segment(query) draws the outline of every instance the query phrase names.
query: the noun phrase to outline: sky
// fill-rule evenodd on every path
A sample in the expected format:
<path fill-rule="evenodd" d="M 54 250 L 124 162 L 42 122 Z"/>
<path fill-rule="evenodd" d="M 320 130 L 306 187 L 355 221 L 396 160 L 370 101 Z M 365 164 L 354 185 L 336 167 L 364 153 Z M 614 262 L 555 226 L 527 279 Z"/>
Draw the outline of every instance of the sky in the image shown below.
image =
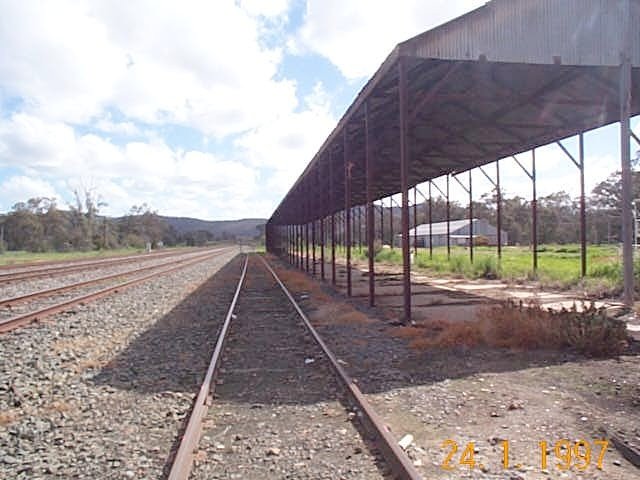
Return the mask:
<path fill-rule="evenodd" d="M 137 0 L 127 2 L 0 0 L 0 211 L 8 211 L 15 203 L 35 196 L 55 198 L 62 207 L 73 201 L 73 190 L 90 190 L 107 204 L 100 212 L 117 217 L 142 202 L 164 215 L 217 219 L 269 217 L 357 94 L 396 44 L 484 4 L 484 0 L 397 0 L 389 3 L 360 0 Z M 586 181 L 588 190 L 619 166 L 619 128 L 613 125 L 586 135 Z M 565 189 L 572 197 L 578 194 L 578 170 L 555 145 L 538 150 L 539 196 Z M 502 181 L 506 194 L 528 196 L 531 188 L 528 178 L 512 160 L 501 162 Z M 479 171 L 474 173 L 474 198 L 492 189 Z M 464 190 L 453 183 L 452 198 L 466 201 Z M 577 153 L 576 141 L 569 139 L 567 147 Z M 633 124 L 637 132 L 640 122 L 635 118 Z"/>

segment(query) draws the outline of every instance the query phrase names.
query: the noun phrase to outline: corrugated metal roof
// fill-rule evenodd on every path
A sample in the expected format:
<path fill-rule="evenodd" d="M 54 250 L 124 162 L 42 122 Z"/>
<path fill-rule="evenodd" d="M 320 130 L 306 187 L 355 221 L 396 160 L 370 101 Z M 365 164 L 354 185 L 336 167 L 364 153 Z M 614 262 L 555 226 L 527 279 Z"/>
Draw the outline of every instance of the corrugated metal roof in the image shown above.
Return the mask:
<path fill-rule="evenodd" d="M 623 26 L 626 19 L 623 0 L 493 0 L 477 10 L 407 41 L 400 46 L 402 53 L 425 58 L 456 60 L 476 60 L 483 56 L 489 61 L 554 64 L 593 66 L 598 65 L 615 66 L 620 64 L 620 56 L 623 46 Z M 632 42 L 632 61 L 635 66 L 640 66 L 640 30 L 636 21 L 635 38 Z M 632 18 L 640 18 L 640 0 L 631 0 Z"/>
<path fill-rule="evenodd" d="M 496 0 L 445 25 L 398 45 L 362 90 L 273 214 L 271 221 L 276 224 L 303 223 L 365 202 L 365 105 L 368 113 L 373 177 L 371 188 L 374 199 L 381 198 L 400 192 L 398 71 L 401 58 L 407 69 L 409 187 L 449 173 L 455 174 L 614 122 L 619 120 L 620 39 L 624 24 L 620 6 L 628 1 L 632 11 L 626 19 L 631 25 L 633 57 L 631 115 L 640 114 L 640 40 L 640 0 Z M 345 162 L 352 172 L 351 197 L 345 198 Z"/>

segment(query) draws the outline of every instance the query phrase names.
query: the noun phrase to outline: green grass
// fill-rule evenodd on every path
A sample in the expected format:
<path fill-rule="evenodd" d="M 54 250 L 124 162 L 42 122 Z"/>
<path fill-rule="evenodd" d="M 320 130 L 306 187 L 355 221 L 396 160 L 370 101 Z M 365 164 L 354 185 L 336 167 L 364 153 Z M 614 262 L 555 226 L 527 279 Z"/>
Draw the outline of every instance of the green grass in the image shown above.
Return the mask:
<path fill-rule="evenodd" d="M 591 294 L 601 294 L 616 293 L 622 286 L 622 272 L 617 246 L 589 246 L 587 250 L 587 277 L 581 278 L 581 257 L 579 245 L 545 245 L 538 248 L 538 270 L 534 275 L 532 253 L 528 247 L 504 246 L 502 253 L 502 260 L 498 261 L 496 247 L 474 247 L 474 263 L 470 263 L 469 250 L 463 247 L 451 247 L 451 257 L 447 258 L 447 247 L 434 247 L 432 259 L 427 249 L 421 248 L 414 260 L 413 269 L 419 272 L 468 278 L 502 279 L 509 282 L 519 283 L 534 280 L 539 281 L 543 286 L 564 289 L 578 286 Z M 391 249 L 385 248 L 376 253 L 376 263 L 402 264 L 402 254 L 400 248 Z M 361 251 L 356 247 L 351 250 L 354 261 L 366 261 L 367 257 L 366 247 Z M 335 254 L 342 259 L 345 255 L 345 248 L 338 246 Z M 636 275 L 640 281 L 640 260 L 636 264 Z"/>
<path fill-rule="evenodd" d="M 143 249 L 131 248 L 120 248 L 122 249 L 104 250 L 97 250 L 81 252 L 80 251 L 64 252 L 53 252 L 35 253 L 24 251 L 6 251 L 0 255 L 0 265 L 8 265 L 38 262 L 61 261 L 118 256 L 125 256 L 143 252 Z"/>

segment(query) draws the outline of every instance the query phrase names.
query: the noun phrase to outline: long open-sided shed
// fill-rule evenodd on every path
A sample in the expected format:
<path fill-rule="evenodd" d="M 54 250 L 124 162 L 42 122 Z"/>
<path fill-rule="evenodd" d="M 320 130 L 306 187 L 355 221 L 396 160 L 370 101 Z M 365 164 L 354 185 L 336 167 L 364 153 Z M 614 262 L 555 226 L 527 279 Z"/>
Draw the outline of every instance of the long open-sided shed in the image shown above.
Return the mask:
<path fill-rule="evenodd" d="M 308 270 L 309 238 L 317 238 L 324 258 L 325 228 L 332 229 L 331 242 L 334 253 L 336 213 L 344 211 L 348 274 L 350 269 L 351 208 L 366 205 L 369 252 L 373 252 L 373 200 L 402 192 L 402 241 L 404 264 L 404 309 L 407 320 L 411 314 L 409 271 L 409 187 L 449 173 L 459 173 L 618 121 L 621 125 L 621 153 L 625 201 L 624 218 L 626 301 L 631 302 L 632 288 L 630 189 L 630 116 L 640 114 L 640 0 L 492 0 L 484 6 L 397 45 L 356 98 L 267 223 L 268 251 L 302 259 L 305 238 Z M 370 255 L 370 294 L 373 303 L 373 259 Z"/>

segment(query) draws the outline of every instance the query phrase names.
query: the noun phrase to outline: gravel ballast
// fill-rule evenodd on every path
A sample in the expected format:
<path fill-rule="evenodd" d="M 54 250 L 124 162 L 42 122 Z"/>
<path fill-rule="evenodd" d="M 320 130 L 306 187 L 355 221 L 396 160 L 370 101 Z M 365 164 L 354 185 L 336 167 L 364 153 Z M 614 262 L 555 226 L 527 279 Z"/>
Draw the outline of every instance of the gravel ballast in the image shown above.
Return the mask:
<path fill-rule="evenodd" d="M 217 331 L 233 295 L 233 289 L 240 273 L 240 257 L 233 251 L 188 267 L 54 317 L 40 325 L 19 329 L 0 337 L 0 478 L 158 478 L 162 476 L 207 365 Z"/>
<path fill-rule="evenodd" d="M 195 480 L 214 479 L 380 479 L 389 473 L 377 452 L 366 444 L 359 433 L 357 417 L 343 400 L 343 391 L 321 350 L 304 327 L 296 311 L 260 260 L 255 256 L 250 259 L 245 286 L 240 295 L 224 352 L 215 392 L 215 398 L 204 425 L 203 433 L 191 478 Z"/>

